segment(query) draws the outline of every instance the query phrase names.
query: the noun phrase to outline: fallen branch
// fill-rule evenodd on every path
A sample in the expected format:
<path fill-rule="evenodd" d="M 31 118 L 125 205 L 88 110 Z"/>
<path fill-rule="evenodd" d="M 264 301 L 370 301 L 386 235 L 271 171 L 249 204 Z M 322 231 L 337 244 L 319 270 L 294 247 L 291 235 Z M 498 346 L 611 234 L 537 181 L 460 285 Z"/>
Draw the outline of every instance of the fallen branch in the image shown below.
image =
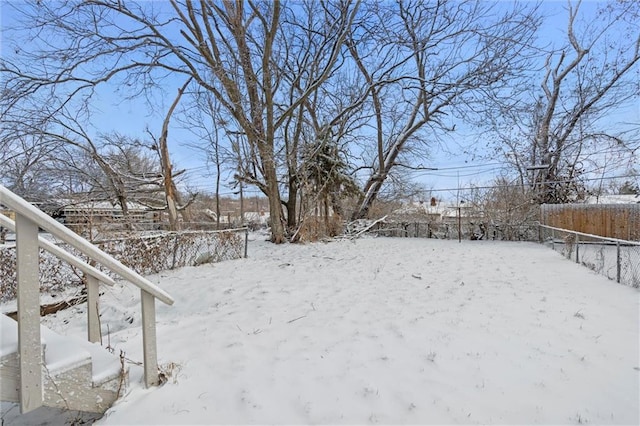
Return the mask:
<path fill-rule="evenodd" d="M 361 230 L 349 239 L 354 239 L 358 238 L 363 234 L 369 230 L 374 226 L 379 223 L 385 220 L 388 216 L 389 215 L 385 215 L 385 216 L 376 220 Z"/>
<path fill-rule="evenodd" d="M 82 296 L 75 297 L 69 300 L 40 306 L 40 316 L 44 316 L 56 313 L 59 311 L 66 309 L 79 304 L 83 303 L 87 301 L 87 295 L 80 295 Z M 5 315 L 17 321 L 17 311 L 5 313 Z"/>

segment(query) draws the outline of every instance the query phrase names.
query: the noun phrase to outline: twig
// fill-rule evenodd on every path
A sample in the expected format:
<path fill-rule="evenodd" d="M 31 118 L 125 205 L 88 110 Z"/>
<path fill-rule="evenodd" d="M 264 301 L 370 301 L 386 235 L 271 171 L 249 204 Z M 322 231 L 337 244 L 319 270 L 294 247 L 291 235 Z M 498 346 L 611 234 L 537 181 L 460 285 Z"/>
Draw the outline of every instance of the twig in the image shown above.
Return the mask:
<path fill-rule="evenodd" d="M 97 315 L 98 327 L 100 334 L 100 346 L 103 346 L 103 341 L 101 327 L 101 320 L 99 310 L 98 301 L 96 301 L 96 311 Z"/>
<path fill-rule="evenodd" d="M 106 349 L 111 353 L 114 353 L 115 350 L 116 349 L 111 346 L 110 335 L 110 328 L 108 323 L 107 326 L 107 341 L 108 341 Z"/>
<path fill-rule="evenodd" d="M 125 357 L 124 356 L 124 360 L 131 364 L 133 364 L 139 366 L 143 366 L 143 362 L 133 360 L 129 358 Z"/>
<path fill-rule="evenodd" d="M 306 317 L 308 315 L 304 315 L 299 317 L 298 317 L 291 320 L 286 323 L 291 323 L 298 320 Z"/>
<path fill-rule="evenodd" d="M 71 409 L 67 400 L 63 394 L 62 393 L 56 382 L 51 375 L 49 370 L 46 365 L 46 364 L 43 363 L 42 365 L 45 371 L 46 375 L 49 380 L 53 385 L 55 389 L 56 394 L 62 399 L 65 405 L 67 410 L 70 411 Z"/>
<path fill-rule="evenodd" d="M 119 355 L 120 363 L 120 370 L 118 388 L 116 392 L 116 399 L 120 397 L 122 395 L 121 394 L 126 377 L 125 356 L 124 350 L 120 350 L 120 357 Z"/>

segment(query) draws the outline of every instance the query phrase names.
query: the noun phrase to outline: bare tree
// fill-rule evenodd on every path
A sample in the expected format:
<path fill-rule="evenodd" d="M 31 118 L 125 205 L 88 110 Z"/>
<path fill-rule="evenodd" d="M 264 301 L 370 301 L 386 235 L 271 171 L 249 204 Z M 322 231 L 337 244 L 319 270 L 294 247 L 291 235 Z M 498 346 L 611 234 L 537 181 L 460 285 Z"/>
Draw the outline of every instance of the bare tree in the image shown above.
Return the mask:
<path fill-rule="evenodd" d="M 42 201 L 50 194 L 60 191 L 65 182 L 60 182 L 60 176 L 56 172 L 54 163 L 59 154 L 60 144 L 49 143 L 40 136 L 30 135 L 24 135 L 6 140 L 2 154 L 3 159 L 0 163 L 0 181 L 12 191 L 32 201 Z"/>
<path fill-rule="evenodd" d="M 181 199 L 174 180 L 173 168 L 168 147 L 168 134 L 170 119 L 182 96 L 192 79 L 190 77 L 179 90 L 178 88 L 178 93 L 170 107 L 163 122 L 161 133 L 160 137 L 156 140 L 152 133 L 148 131 L 154 140 L 154 149 L 158 152 L 163 180 L 163 185 L 169 221 L 170 230 L 175 231 L 179 229 L 178 214 L 178 210 L 184 210 L 184 206 L 180 206 Z"/>
<path fill-rule="evenodd" d="M 358 9 L 358 1 L 320 1 L 313 19 L 298 16 L 301 9 L 283 6 L 280 1 L 203 1 L 199 2 L 172 0 L 168 3 L 94 0 L 89 2 L 33 2 L 20 10 L 31 29 L 28 35 L 31 39 L 30 51 L 22 51 L 16 44 L 17 54 L 1 62 L 0 70 L 3 75 L 3 110 L 13 115 L 36 97 L 45 97 L 60 108 L 71 102 L 89 106 L 94 88 L 106 82 L 118 83 L 127 88 L 125 96 L 146 95 L 151 98 L 169 76 L 184 75 L 212 94 L 233 119 L 257 154 L 259 176 L 244 176 L 269 197 L 273 241 L 279 243 L 285 240 L 278 173 L 276 135 L 287 119 L 327 78 L 337 61 L 342 43 Z M 301 92 L 289 99 L 281 93 L 279 70 L 287 57 L 283 54 L 285 39 L 290 32 L 283 29 L 288 25 L 313 32 L 324 39 L 321 49 L 315 52 L 318 70 L 313 79 L 305 80 L 301 77 Z M 46 43 L 51 38 L 57 39 L 56 43 Z"/>
<path fill-rule="evenodd" d="M 526 96 L 516 95 L 519 105 L 510 104 L 497 110 L 499 117 L 495 119 L 498 129 L 496 153 L 502 152 L 513 165 L 522 183 L 527 183 L 535 190 L 534 197 L 540 203 L 568 202 L 585 196 L 587 189 L 582 179 L 591 176 L 604 176 L 606 171 L 615 167 L 623 170 L 630 166 L 640 148 L 640 134 L 638 125 L 617 122 L 612 113 L 614 109 L 640 97 L 640 91 L 634 71 L 640 61 L 640 4 L 636 2 L 608 2 L 600 5 L 595 16 L 584 16 L 581 12 L 581 1 L 567 1 L 567 24 L 564 43 L 545 53 L 542 73 L 529 74 L 528 86 L 536 89 L 525 92 Z"/>
<path fill-rule="evenodd" d="M 32 159 L 36 160 L 28 164 L 19 183 L 24 186 L 25 178 L 34 166 L 38 166 L 38 180 L 47 184 L 41 188 L 40 199 L 50 199 L 52 195 L 74 198 L 78 201 L 109 201 L 119 206 L 126 224 L 131 225 L 128 221 L 130 202 L 134 201 L 145 204 L 150 208 L 161 210 L 166 209 L 166 205 L 159 196 L 164 190 L 163 177 L 159 163 L 151 154 L 148 144 L 115 132 L 92 137 L 78 118 L 63 108 L 54 115 L 50 115 L 46 121 L 37 116 L 31 120 L 25 118 L 19 124 L 12 127 L 13 123 L 6 121 L 5 134 L 16 141 L 38 141 L 34 144 L 20 146 L 14 145 L 12 157 L 23 162 Z M 25 189 L 12 185 L 16 191 L 24 194 Z M 47 112 L 46 106 L 42 106 L 42 111 Z M 35 193 L 31 193 L 31 198 L 35 198 Z"/>
<path fill-rule="evenodd" d="M 240 159 L 232 153 L 231 141 L 228 136 L 229 130 L 225 128 L 230 121 L 211 93 L 203 90 L 199 90 L 191 96 L 191 102 L 183 107 L 184 112 L 179 118 L 183 127 L 189 130 L 198 141 L 190 144 L 190 148 L 199 152 L 206 158 L 207 168 L 213 168 L 213 173 L 215 177 L 215 183 L 214 188 L 216 229 L 220 229 L 221 207 L 221 196 L 222 182 L 242 168 L 244 160 L 244 155 Z"/>
<path fill-rule="evenodd" d="M 533 11 L 515 6 L 510 11 L 495 4 L 472 1 L 445 1 L 433 2 L 408 0 L 392 4 L 370 3 L 367 17 L 354 30 L 348 40 L 349 51 L 357 69 L 363 75 L 370 100 L 375 138 L 373 145 L 369 176 L 364 184 L 362 196 L 352 218 L 364 218 L 390 174 L 399 167 L 420 168 L 429 146 L 434 144 L 443 133 L 454 130 L 450 115 L 466 116 L 478 111 L 487 91 L 496 90 L 507 86 L 514 75 L 521 71 L 526 62 L 521 53 L 534 35 L 539 21 Z"/>
<path fill-rule="evenodd" d="M 297 224 L 298 229 L 294 234 L 294 240 L 304 237 L 300 232 L 301 227 L 305 227 L 307 232 L 313 227 L 313 238 L 319 238 L 325 236 L 335 236 L 338 232 L 339 225 L 344 215 L 342 204 L 343 199 L 358 193 L 357 184 L 347 172 L 348 166 L 345 160 L 345 156 L 336 140 L 330 133 L 325 133 L 323 139 L 308 141 L 304 144 L 304 148 L 301 158 L 301 167 L 298 171 L 300 187 L 300 219 Z"/>

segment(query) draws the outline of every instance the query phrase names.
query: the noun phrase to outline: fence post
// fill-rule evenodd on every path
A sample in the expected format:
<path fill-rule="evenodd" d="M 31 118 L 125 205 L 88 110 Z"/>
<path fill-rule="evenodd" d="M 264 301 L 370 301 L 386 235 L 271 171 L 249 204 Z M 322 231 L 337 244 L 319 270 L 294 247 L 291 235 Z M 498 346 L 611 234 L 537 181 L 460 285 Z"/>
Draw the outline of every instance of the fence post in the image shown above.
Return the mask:
<path fill-rule="evenodd" d="M 552 250 L 555 250 L 555 230 L 553 229 L 551 230 L 551 234 L 552 240 L 551 238 L 552 244 Z"/>
<path fill-rule="evenodd" d="M 618 241 L 616 242 L 617 254 L 617 272 L 616 279 L 617 283 L 621 283 L 621 257 L 620 242 Z"/>
<path fill-rule="evenodd" d="M 576 263 L 579 263 L 579 244 L 580 242 L 579 238 L 579 234 L 576 233 L 575 235 L 576 253 Z"/>
<path fill-rule="evenodd" d="M 542 228 L 541 224 L 538 223 L 538 237 L 539 243 L 543 243 Z"/>
<path fill-rule="evenodd" d="M 245 228 L 245 237 L 244 254 L 244 258 L 247 258 L 248 242 L 248 228 L 249 227 Z"/>
<path fill-rule="evenodd" d="M 461 242 L 461 237 L 462 239 L 461 232 L 461 208 L 462 207 L 458 206 L 458 241 Z"/>

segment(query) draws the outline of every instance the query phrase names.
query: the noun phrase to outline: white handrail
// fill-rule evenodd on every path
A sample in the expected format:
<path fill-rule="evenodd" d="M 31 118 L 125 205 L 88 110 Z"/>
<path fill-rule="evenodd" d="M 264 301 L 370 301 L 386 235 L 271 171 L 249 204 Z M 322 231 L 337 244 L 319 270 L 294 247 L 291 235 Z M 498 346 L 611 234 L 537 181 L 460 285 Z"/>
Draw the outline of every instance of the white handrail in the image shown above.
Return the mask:
<path fill-rule="evenodd" d="M 174 299 L 166 292 L 148 280 L 73 232 L 57 221 L 16 195 L 0 184 L 0 202 L 23 216 L 36 223 L 41 227 L 59 239 L 74 247 L 81 252 L 103 265 L 142 290 L 148 293 L 169 306 L 174 303 Z"/>
<path fill-rule="evenodd" d="M 18 316 L 18 364 L 20 380 L 19 395 L 21 413 L 26 413 L 43 405 L 43 384 L 42 375 L 38 366 L 42 365 L 42 359 L 40 331 L 38 269 L 39 259 L 38 245 L 85 271 L 87 290 L 88 338 L 90 342 L 99 342 L 101 337 L 98 308 L 98 290 L 99 282 L 112 284 L 113 280 L 101 272 L 49 242 L 39 237 L 38 228 L 43 228 L 57 238 L 65 242 L 139 288 L 141 293 L 142 327 L 144 379 L 147 387 L 159 384 L 156 338 L 155 298 L 171 306 L 175 302 L 170 295 L 151 282 L 81 237 L 0 184 L 0 204 L 5 205 L 16 213 L 15 222 L 0 214 L 0 223 L 16 232 L 16 268 Z"/>
<path fill-rule="evenodd" d="M 74 266 L 78 268 L 83 272 L 94 277 L 106 285 L 112 286 L 116 283 L 113 279 L 101 271 L 69 253 L 47 240 L 39 236 L 38 241 L 39 246 L 56 256 Z M 0 225 L 4 226 L 12 231 L 15 231 L 15 222 L 8 217 L 0 213 Z"/>

